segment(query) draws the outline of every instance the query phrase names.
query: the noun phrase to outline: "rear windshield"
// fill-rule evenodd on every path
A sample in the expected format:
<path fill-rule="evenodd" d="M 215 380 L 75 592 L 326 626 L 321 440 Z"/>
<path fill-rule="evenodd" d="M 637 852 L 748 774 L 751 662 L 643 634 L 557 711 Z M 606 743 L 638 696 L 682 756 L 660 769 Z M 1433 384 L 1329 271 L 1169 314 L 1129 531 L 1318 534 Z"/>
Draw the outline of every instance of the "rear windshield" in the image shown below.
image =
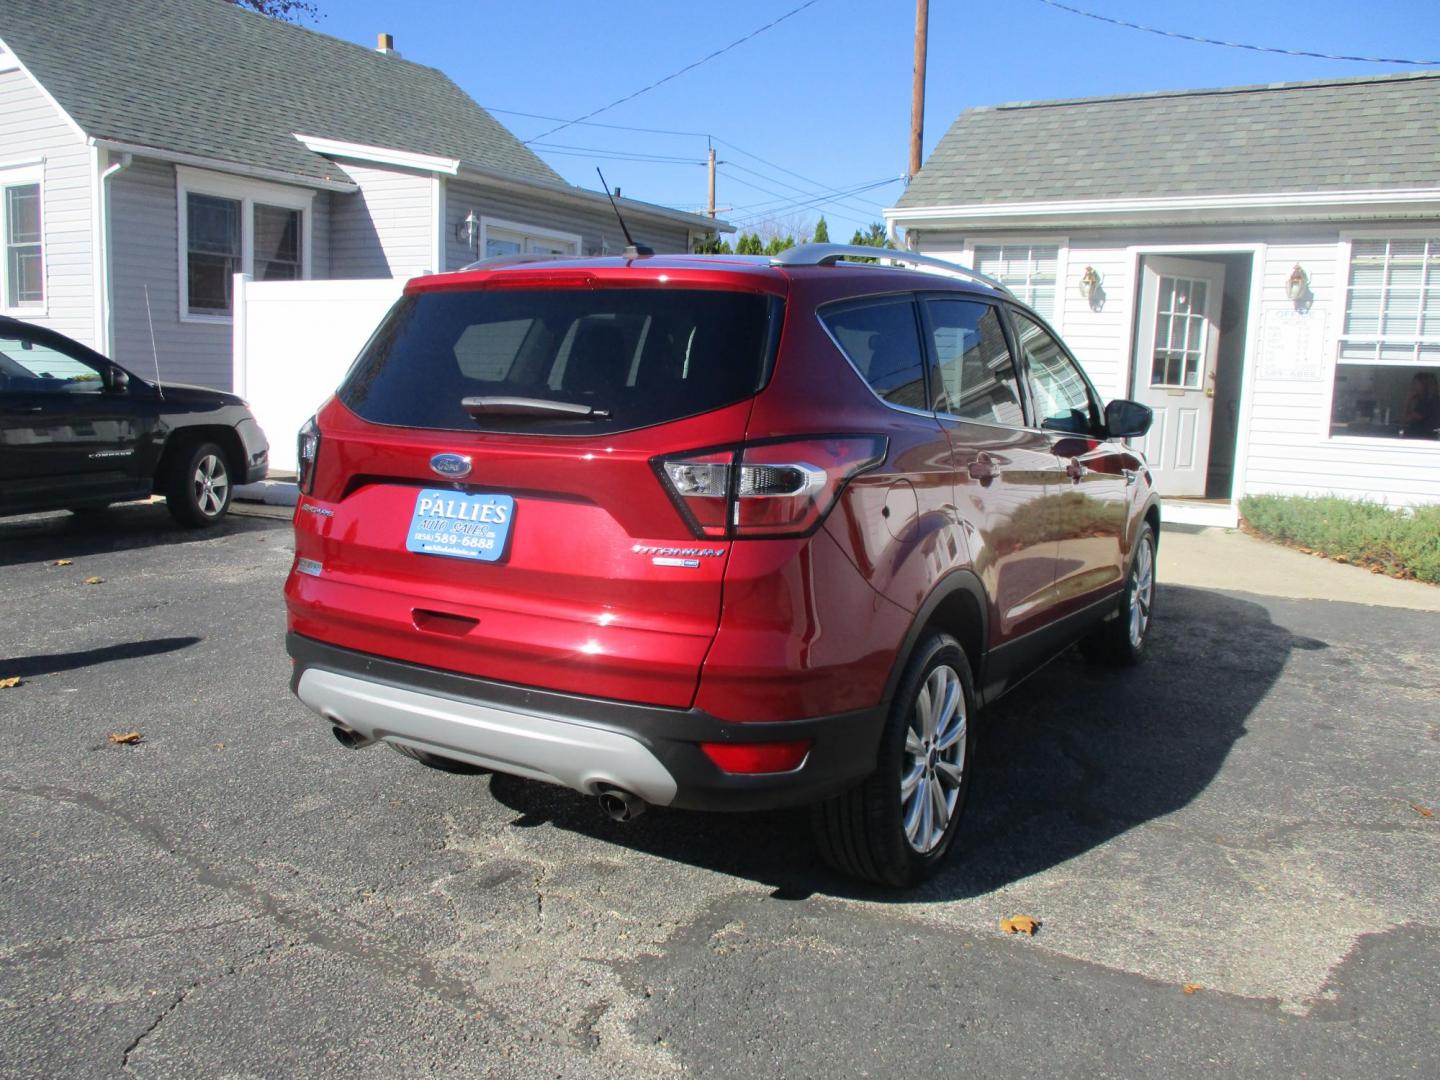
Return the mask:
<path fill-rule="evenodd" d="M 780 302 L 760 295 L 719 290 L 629 289 L 508 290 L 422 293 L 404 297 L 387 317 L 344 381 L 338 396 L 356 414 L 375 423 L 423 428 L 565 434 L 599 434 L 653 425 L 709 411 L 753 396 L 765 379 L 770 342 L 778 335 Z M 461 405 L 466 397 L 509 397 L 591 406 L 596 416 L 473 415 Z"/>

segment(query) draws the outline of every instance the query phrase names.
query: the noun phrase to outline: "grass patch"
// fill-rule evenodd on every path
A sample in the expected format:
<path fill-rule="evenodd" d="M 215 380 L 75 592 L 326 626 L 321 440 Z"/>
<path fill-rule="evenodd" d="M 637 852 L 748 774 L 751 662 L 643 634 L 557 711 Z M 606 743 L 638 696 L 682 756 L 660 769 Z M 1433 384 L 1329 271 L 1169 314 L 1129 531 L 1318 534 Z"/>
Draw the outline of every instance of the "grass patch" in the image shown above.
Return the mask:
<path fill-rule="evenodd" d="M 1440 584 L 1440 506 L 1395 509 L 1376 503 L 1332 496 L 1320 497 L 1260 495 L 1241 498 L 1240 511 L 1247 527 L 1259 535 L 1341 561 L 1373 568 L 1392 576 Z"/>

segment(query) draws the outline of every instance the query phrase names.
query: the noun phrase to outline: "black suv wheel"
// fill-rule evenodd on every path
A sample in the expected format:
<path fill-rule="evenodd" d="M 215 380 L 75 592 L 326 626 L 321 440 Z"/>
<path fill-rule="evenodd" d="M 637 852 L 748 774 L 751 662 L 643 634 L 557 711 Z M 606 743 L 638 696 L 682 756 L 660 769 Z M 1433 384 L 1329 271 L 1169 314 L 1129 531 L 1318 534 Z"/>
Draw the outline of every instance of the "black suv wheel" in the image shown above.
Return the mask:
<path fill-rule="evenodd" d="M 223 518 L 229 507 L 233 492 L 229 463 L 222 448 L 210 441 L 201 441 L 188 448 L 183 447 L 173 459 L 170 474 L 165 480 L 164 493 L 168 508 L 180 523 L 193 527 L 202 527 L 215 524 Z"/>

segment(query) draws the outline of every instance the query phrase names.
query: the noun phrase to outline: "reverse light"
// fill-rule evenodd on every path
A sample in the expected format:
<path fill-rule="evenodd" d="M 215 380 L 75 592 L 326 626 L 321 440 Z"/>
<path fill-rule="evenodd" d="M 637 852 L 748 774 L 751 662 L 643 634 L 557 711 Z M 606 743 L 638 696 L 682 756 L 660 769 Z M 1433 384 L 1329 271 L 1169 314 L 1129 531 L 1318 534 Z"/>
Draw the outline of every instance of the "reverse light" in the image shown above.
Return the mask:
<path fill-rule="evenodd" d="M 733 774 L 759 774 L 789 772 L 799 767 L 805 759 L 812 744 L 809 739 L 780 742 L 739 743 L 701 743 L 700 748 L 722 772 Z"/>
<path fill-rule="evenodd" d="M 313 415 L 300 430 L 297 442 L 298 477 L 297 484 L 300 493 L 309 494 L 313 492 L 321 438 L 320 431 Z"/>
<path fill-rule="evenodd" d="M 882 462 L 885 456 L 887 441 L 879 436 L 842 435 L 756 443 L 729 449 L 657 459 L 656 468 L 696 536 L 704 538 L 772 537 L 806 535 L 818 527 L 852 477 Z"/>

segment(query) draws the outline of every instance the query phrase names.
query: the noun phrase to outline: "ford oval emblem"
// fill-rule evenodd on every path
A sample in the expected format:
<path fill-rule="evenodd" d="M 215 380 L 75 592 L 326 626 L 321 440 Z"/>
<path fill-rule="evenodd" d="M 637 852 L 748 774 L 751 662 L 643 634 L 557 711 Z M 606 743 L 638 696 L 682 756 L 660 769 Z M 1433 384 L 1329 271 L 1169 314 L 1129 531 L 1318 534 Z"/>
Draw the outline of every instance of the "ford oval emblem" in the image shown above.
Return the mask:
<path fill-rule="evenodd" d="M 433 456 L 430 460 L 430 466 L 435 473 L 441 476 L 454 479 L 464 478 L 472 471 L 472 459 L 468 456 L 451 453 L 441 453 Z"/>

